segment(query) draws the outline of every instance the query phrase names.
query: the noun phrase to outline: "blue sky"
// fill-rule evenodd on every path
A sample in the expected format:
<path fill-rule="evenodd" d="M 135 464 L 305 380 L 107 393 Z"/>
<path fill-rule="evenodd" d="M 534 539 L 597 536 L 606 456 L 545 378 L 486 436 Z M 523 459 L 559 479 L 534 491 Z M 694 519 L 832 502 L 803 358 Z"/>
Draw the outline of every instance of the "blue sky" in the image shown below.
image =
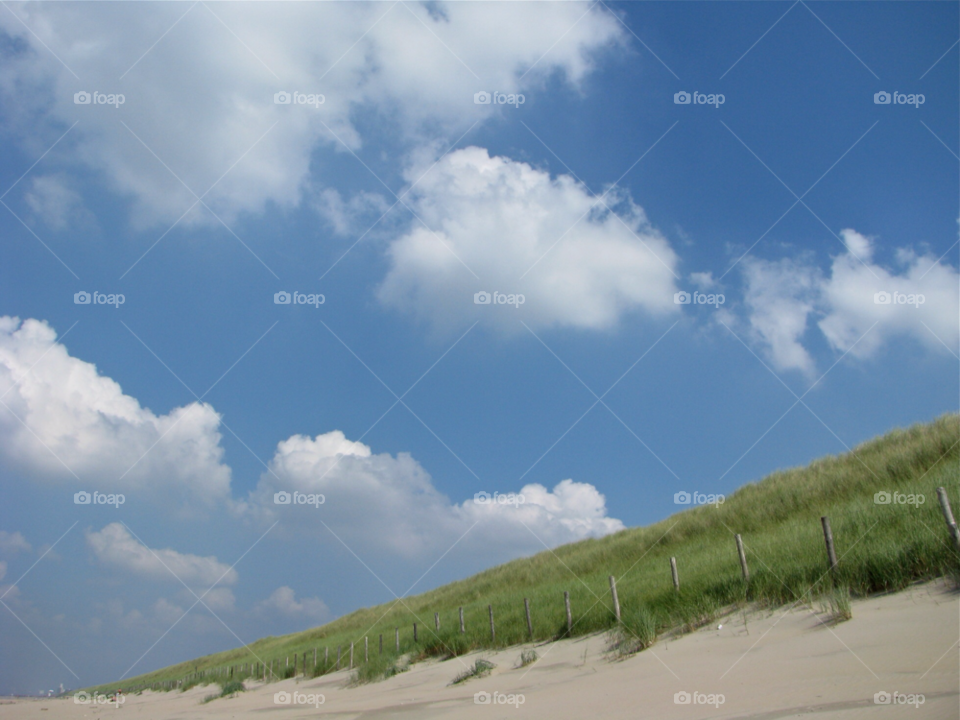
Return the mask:
<path fill-rule="evenodd" d="M 679 510 L 672 497 L 680 490 L 726 493 L 773 470 L 846 450 L 877 434 L 958 408 L 958 9 L 950 3 L 410 3 L 9 4 L 0 19 L 0 192 L 0 317 L 0 561 L 1 693 L 90 684 L 305 627 L 556 545 L 655 521 Z M 121 507 L 74 504 L 78 491 L 124 494 Z M 276 505 L 279 491 L 324 494 L 320 507 Z M 477 504 L 478 492 L 524 493 L 522 506 Z M 322 305 L 276 304 L 283 291 L 324 296 Z M 323 94 L 322 104 L 277 104 L 279 92 Z M 76 292 L 124 297 L 123 305 L 76 304 Z M 483 91 L 524 96 L 515 106 L 474 102 Z M 682 92 L 724 96 L 716 105 L 674 102 Z M 75 94 L 96 92 L 124 102 L 76 104 Z M 476 304 L 476 293 L 497 291 L 515 304 Z M 675 302 L 682 292 L 714 297 L 713 304 Z"/>

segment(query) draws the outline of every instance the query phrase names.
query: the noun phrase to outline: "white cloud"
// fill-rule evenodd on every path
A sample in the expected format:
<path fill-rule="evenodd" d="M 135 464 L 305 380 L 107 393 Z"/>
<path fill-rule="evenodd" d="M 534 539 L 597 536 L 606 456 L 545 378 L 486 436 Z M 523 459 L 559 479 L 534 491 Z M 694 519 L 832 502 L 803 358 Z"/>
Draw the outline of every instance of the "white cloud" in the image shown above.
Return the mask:
<path fill-rule="evenodd" d="M 330 224 L 337 235 L 343 236 L 362 233 L 388 210 L 392 203 L 388 204 L 382 195 L 364 192 L 358 193 L 345 202 L 338 189 L 328 188 L 318 192 L 313 206 Z M 365 222 L 366 227 L 360 227 Z"/>
<path fill-rule="evenodd" d="M 116 489 L 128 494 L 127 503 L 142 500 L 210 505 L 229 496 L 231 470 L 221 462 L 223 451 L 219 444 L 219 416 L 209 404 L 193 403 L 159 416 L 140 406 L 136 399 L 124 394 L 116 382 L 99 374 L 95 365 L 71 357 L 46 322 L 0 316 L 0 387 L 8 391 L 0 408 L 0 458 L 40 479 L 88 491 Z M 78 488 L 77 476 L 84 487 Z"/>
<path fill-rule="evenodd" d="M 463 552 L 490 559 L 504 559 L 543 549 L 541 539 L 550 546 L 591 537 L 599 537 L 625 528 L 619 520 L 607 516 L 604 497 L 590 484 L 564 480 L 551 491 L 535 483 L 519 489 L 526 499 L 522 505 L 476 504 L 472 498 L 461 504 L 452 503 L 435 488 L 429 475 L 409 454 L 373 454 L 365 444 L 347 441 L 341 432 L 336 431 L 312 438 L 297 435 L 279 444 L 268 473 L 264 473 L 256 490 L 237 509 L 270 522 L 282 518 L 284 526 L 329 538 L 329 532 L 318 521 L 322 519 L 349 547 L 412 560 L 441 554 L 463 536 L 458 545 Z M 274 493 L 282 490 L 325 495 L 325 501 L 321 506 L 274 505 Z"/>
<path fill-rule="evenodd" d="M 407 198 L 428 229 L 418 222 L 388 249 L 391 267 L 378 293 L 382 301 L 417 315 L 437 328 L 462 327 L 468 320 L 481 319 L 508 331 L 522 329 L 519 318 L 532 327 L 564 326 L 587 329 L 610 329 L 628 311 L 643 310 L 656 315 L 678 311 L 673 302 L 676 256 L 668 242 L 648 223 L 642 209 L 613 192 L 605 201 L 620 212 L 618 216 L 597 203 L 584 186 L 568 175 L 551 178 L 549 174 L 508 158 L 490 157 L 485 149 L 472 147 L 451 153 L 421 179 Z M 522 307 L 474 305 L 474 292 L 483 291 L 525 295 Z M 408 173 L 411 180 L 419 176 L 419 170 Z"/>
<path fill-rule="evenodd" d="M 171 549 L 152 550 L 141 544 L 121 523 L 111 523 L 98 532 L 86 532 L 87 543 L 99 561 L 109 566 L 149 579 L 176 582 L 180 580 L 188 586 L 207 587 L 219 582 L 226 585 L 233 584 L 238 580 L 237 572 L 212 556 L 204 557 L 181 553 Z M 220 600 L 227 600 L 221 593 Z"/>
<path fill-rule="evenodd" d="M 29 543 L 19 531 L 13 532 L 4 531 L 0 530 L 0 553 L 9 554 L 14 554 L 20 551 L 28 551 L 32 548 Z"/>
<path fill-rule="evenodd" d="M 273 611 L 289 617 L 303 617 L 320 621 L 331 619 L 331 613 L 323 601 L 315 597 L 303 598 L 299 601 L 296 600 L 294 590 L 288 586 L 280 586 L 265 600 L 257 603 L 256 609 L 262 611 Z"/>
<path fill-rule="evenodd" d="M 960 338 L 958 298 L 960 275 L 953 267 L 943 264 L 932 254 L 919 254 L 905 247 L 896 251 L 897 272 L 875 263 L 873 241 L 850 228 L 840 233 L 849 250 L 833 258 L 829 271 L 825 273 L 808 261 L 785 259 L 776 263 L 746 258 L 741 264 L 746 284 L 745 294 L 749 323 L 756 337 L 777 369 L 798 369 L 810 375 L 815 365 L 805 344 L 804 335 L 810 328 L 809 317 L 817 317 L 816 325 L 832 348 L 858 358 L 872 357 L 884 345 L 897 338 L 911 338 L 935 352 L 956 351 Z M 877 302 L 879 292 L 890 297 L 890 304 Z M 922 296 L 922 301 L 896 303 L 897 298 L 908 299 Z"/>
<path fill-rule="evenodd" d="M 576 88 L 592 67 L 597 51 L 624 43 L 626 32 L 605 9 L 578 3 L 453 3 L 448 4 L 324 3 L 198 5 L 188 10 L 174 4 L 114 5 L 16 4 L 0 17 L 0 28 L 27 49 L 7 52 L 0 73 L 0 88 L 9 121 L 43 152 L 38 129 L 47 129 L 51 141 L 76 120 L 83 120 L 65 141 L 85 165 L 101 170 L 114 190 L 135 200 L 132 217 L 142 224 L 175 221 L 196 199 L 161 165 L 161 160 L 199 196 L 211 188 L 204 201 L 228 220 L 240 212 L 260 212 L 268 202 L 287 207 L 297 204 L 314 148 L 339 149 L 337 136 L 355 151 L 364 143 L 356 118 L 365 115 L 388 116 L 402 148 L 464 132 L 476 119 L 495 117 L 502 109 L 472 102 L 477 90 L 532 93 L 557 72 Z M 318 107 L 273 104 L 273 95 L 281 90 L 324 94 L 326 101 Z M 125 103 L 119 107 L 73 104 L 74 92 L 124 93 Z M 201 208 L 182 222 L 214 221 Z M 144 143 L 120 125 L 121 119 Z"/>
<path fill-rule="evenodd" d="M 808 374 L 813 371 L 815 363 L 803 344 L 803 338 L 808 329 L 808 317 L 815 307 L 820 282 L 816 268 L 788 259 L 772 262 L 745 257 L 741 264 L 745 283 L 744 300 L 753 339 L 765 347 L 768 357 L 777 369 L 796 369 Z"/>
<path fill-rule="evenodd" d="M 88 214 L 83 211 L 82 199 L 79 194 L 68 186 L 68 182 L 64 177 L 55 175 L 33 177 L 29 183 L 30 190 L 25 194 L 24 198 L 34 215 L 55 230 L 62 230 L 82 217 L 87 218 Z"/>
<path fill-rule="evenodd" d="M 839 351 L 848 351 L 855 357 L 867 357 L 895 337 L 911 337 L 937 352 L 946 352 L 944 345 L 957 353 L 960 334 L 958 299 L 960 277 L 956 269 L 938 262 L 936 257 L 929 254 L 919 255 L 908 249 L 901 249 L 895 254 L 901 272 L 892 272 L 871 261 L 872 245 L 870 240 L 852 230 L 844 230 L 841 235 L 860 260 L 848 254 L 834 258 L 831 276 L 823 285 L 822 298 L 826 314 L 818 325 L 832 346 Z M 878 304 L 875 300 L 876 293 L 887 293 L 892 301 L 895 295 L 923 295 L 923 304 Z"/>

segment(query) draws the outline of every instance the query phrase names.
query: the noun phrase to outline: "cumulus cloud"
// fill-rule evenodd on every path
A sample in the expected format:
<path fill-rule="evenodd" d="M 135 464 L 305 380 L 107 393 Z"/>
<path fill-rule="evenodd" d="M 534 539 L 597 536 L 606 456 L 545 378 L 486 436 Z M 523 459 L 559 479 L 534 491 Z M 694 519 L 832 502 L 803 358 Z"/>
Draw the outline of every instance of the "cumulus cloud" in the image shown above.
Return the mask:
<path fill-rule="evenodd" d="M 956 269 L 942 263 L 932 254 L 901 248 L 895 252 L 896 270 L 885 268 L 874 260 L 874 240 L 851 229 L 846 229 L 840 234 L 849 250 L 833 258 L 830 268 L 826 273 L 807 260 L 785 259 L 775 262 L 747 258 L 742 263 L 748 320 L 755 339 L 764 347 L 769 358 L 778 369 L 794 369 L 810 374 L 815 366 L 807 347 L 814 317 L 816 326 L 833 349 L 861 359 L 873 356 L 885 344 L 897 338 L 910 338 L 937 352 L 956 351 L 960 338 L 958 298 L 960 275 Z"/>
<path fill-rule="evenodd" d="M 330 618 L 331 614 L 325 603 L 317 597 L 296 599 L 294 590 L 288 586 L 280 586 L 269 597 L 255 605 L 258 611 L 276 612 L 288 617 L 302 617 L 318 621 L 323 621 Z"/>
<path fill-rule="evenodd" d="M 223 451 L 220 445 L 219 416 L 209 404 L 193 403 L 159 416 L 140 406 L 136 399 L 125 394 L 115 381 L 98 373 L 96 366 L 70 356 L 46 322 L 0 316 L 0 387 L 7 392 L 0 407 L 0 458 L 36 478 L 78 489 L 78 478 L 88 491 L 116 489 L 126 493 L 141 493 L 140 497 L 178 499 L 210 505 L 229 496 L 231 470 L 221 462 Z"/>
<path fill-rule="evenodd" d="M 149 579 L 177 582 L 178 578 L 188 586 L 207 587 L 216 583 L 233 584 L 238 580 L 237 572 L 212 556 L 204 557 L 181 553 L 172 549 L 153 550 L 143 545 L 120 523 L 111 523 L 98 532 L 89 531 L 86 535 L 87 544 L 99 561 L 106 565 Z M 219 601 L 229 599 L 221 591 Z M 232 594 L 228 602 L 232 603 Z"/>
<path fill-rule="evenodd" d="M 9 554 L 14 554 L 20 551 L 28 551 L 32 548 L 29 543 L 19 531 L 13 532 L 4 531 L 0 530 L 0 553 Z"/>
<path fill-rule="evenodd" d="M 473 94 L 481 90 L 530 93 L 555 74 L 576 87 L 592 67 L 599 51 L 624 43 L 625 32 L 608 11 L 583 4 L 456 3 L 390 4 L 382 3 L 202 4 L 189 8 L 163 3 L 134 6 L 14 3 L 0 18 L 0 30 L 12 38 L 0 69 L 0 88 L 9 123 L 32 139 L 40 128 L 51 134 L 48 144 L 79 118 L 83 120 L 66 141 L 85 165 L 101 171 L 113 189 L 134 199 L 133 217 L 143 224 L 175 221 L 196 199 L 162 164 L 166 164 L 196 195 L 227 220 L 240 212 L 260 212 L 268 202 L 287 207 L 298 203 L 314 149 L 360 148 L 364 140 L 357 118 L 388 115 L 402 149 L 464 131 L 476 120 L 496 116 L 499 107 L 473 104 Z M 76 91 L 124 94 L 124 105 L 74 105 Z M 323 94 L 326 102 L 318 106 L 274 104 L 277 91 Z M 214 220 L 199 206 L 183 223 Z"/>
<path fill-rule="evenodd" d="M 321 525 L 322 521 L 351 547 L 408 559 L 421 558 L 442 553 L 463 536 L 459 546 L 466 552 L 481 553 L 490 558 L 504 559 L 551 546 L 590 537 L 599 537 L 625 528 L 620 520 L 608 517 L 603 495 L 590 484 L 564 480 L 551 491 L 535 483 L 519 489 L 525 500 L 522 504 L 476 503 L 472 498 L 461 504 L 453 503 L 436 489 L 427 471 L 408 454 L 373 454 L 368 446 L 347 440 L 341 432 L 336 431 L 312 438 L 298 435 L 279 443 L 268 473 L 264 473 L 256 490 L 237 508 L 242 512 L 271 522 L 282 517 L 283 523 L 329 539 L 329 531 Z M 321 506 L 274 504 L 274 493 L 282 491 L 325 495 Z"/>
<path fill-rule="evenodd" d="M 466 320 L 480 319 L 507 330 L 522 330 L 518 318 L 532 327 L 612 328 L 626 312 L 641 310 L 657 316 L 678 311 L 673 296 L 677 257 L 665 238 L 649 224 L 642 209 L 614 191 L 605 200 L 618 214 L 597 203 L 585 186 L 566 174 L 552 179 L 549 174 L 508 158 L 490 156 L 484 148 L 471 147 L 448 154 L 414 186 L 408 198 L 421 221 L 389 246 L 390 269 L 378 292 L 382 302 L 413 313 L 437 328 L 462 327 Z M 474 294 L 480 291 L 525 295 L 521 307 L 475 304 Z M 417 170 L 408 177 L 420 177 Z"/>

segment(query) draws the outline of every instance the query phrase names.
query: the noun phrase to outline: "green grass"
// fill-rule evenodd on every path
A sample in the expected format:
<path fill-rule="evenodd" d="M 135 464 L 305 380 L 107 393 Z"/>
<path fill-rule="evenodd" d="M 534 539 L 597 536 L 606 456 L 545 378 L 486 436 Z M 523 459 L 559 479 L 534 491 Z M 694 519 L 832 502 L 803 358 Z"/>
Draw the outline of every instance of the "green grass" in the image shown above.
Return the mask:
<path fill-rule="evenodd" d="M 478 657 L 472 666 L 468 666 L 465 670 L 459 673 L 453 680 L 451 684 L 454 685 L 463 683 L 471 679 L 480 678 L 484 677 L 490 674 L 495 665 L 489 661 Z"/>
<path fill-rule="evenodd" d="M 958 560 L 937 503 L 936 487 L 945 486 L 954 509 L 960 514 L 957 479 L 960 474 L 960 418 L 952 414 L 862 443 L 850 453 L 822 458 L 805 467 L 777 471 L 760 481 L 743 486 L 718 507 L 702 506 L 684 510 L 658 523 L 568 545 L 511 562 L 405 600 L 405 606 L 385 604 L 356 611 L 326 625 L 290 635 L 265 638 L 249 646 L 260 659 L 284 667 L 285 657 L 319 649 L 319 665 L 308 669 L 312 676 L 333 670 L 338 644 L 344 648 L 344 668 L 350 641 L 362 646 L 364 633 L 370 638 L 371 666 L 394 667 L 401 658 L 454 657 L 478 649 L 494 649 L 530 643 L 522 600 L 529 597 L 536 643 L 568 635 L 562 593 L 569 591 L 574 621 L 571 636 L 617 630 L 624 653 L 641 649 L 666 632 L 688 631 L 706 624 L 722 610 L 751 603 L 770 607 L 798 601 L 809 605 L 830 592 L 835 604 L 849 602 L 848 598 L 901 589 L 915 581 L 945 576 L 958 577 Z M 215 669 L 258 660 L 242 647 L 173 666 L 121 683 L 131 689 L 184 679 L 195 683 L 197 671 L 206 671 L 210 683 Z M 829 574 L 820 517 L 830 517 L 839 564 L 836 578 Z M 923 494 L 926 502 L 918 506 L 874 503 L 877 491 Z M 741 533 L 750 570 L 749 586 L 742 579 L 733 533 Z M 623 622 L 617 628 L 607 576 L 615 574 Z M 678 593 L 672 585 L 669 557 L 677 557 L 681 586 Z M 487 606 L 494 605 L 497 639 L 491 642 Z M 457 612 L 463 606 L 467 633 L 460 635 Z M 441 613 L 441 632 L 433 632 L 433 612 Z M 384 657 L 376 650 L 380 633 L 384 634 Z M 400 627 L 400 653 L 394 647 L 394 631 Z M 412 622 L 419 623 L 419 640 L 412 640 Z M 378 669 L 362 670 L 360 676 L 378 677 Z M 331 658 L 325 667 L 322 660 L 325 646 Z M 95 689 L 107 692 L 117 686 L 113 683 Z"/>

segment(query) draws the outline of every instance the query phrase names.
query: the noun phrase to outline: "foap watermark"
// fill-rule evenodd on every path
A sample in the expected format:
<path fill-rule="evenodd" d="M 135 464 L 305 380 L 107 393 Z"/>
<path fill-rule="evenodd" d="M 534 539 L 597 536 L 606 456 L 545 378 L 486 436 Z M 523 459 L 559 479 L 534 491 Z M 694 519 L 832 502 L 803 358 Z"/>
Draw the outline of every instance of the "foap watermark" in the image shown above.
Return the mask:
<path fill-rule="evenodd" d="M 716 108 L 725 103 L 725 96 L 722 94 L 708 94 L 700 93 L 695 90 L 692 94 L 685 91 L 681 91 L 674 94 L 674 103 L 680 105 L 711 105 Z"/>
<path fill-rule="evenodd" d="M 922 694 L 905 694 L 894 691 L 892 694 L 885 691 L 881 691 L 874 694 L 874 703 L 878 705 L 912 705 L 916 708 L 925 703 L 925 696 Z"/>
<path fill-rule="evenodd" d="M 280 105 L 311 105 L 316 108 L 325 103 L 325 97 L 323 94 L 313 93 L 308 94 L 297 91 L 290 92 L 280 91 L 274 94 L 274 103 Z"/>
<path fill-rule="evenodd" d="M 280 505 L 312 505 L 317 508 L 326 501 L 324 494 L 305 494 L 295 490 L 292 494 L 286 491 L 274 492 L 274 503 Z"/>
<path fill-rule="evenodd" d="M 916 108 L 925 103 L 925 96 L 922 94 L 908 94 L 900 93 L 895 90 L 892 94 L 885 91 L 881 91 L 874 94 L 874 104 L 881 105 L 912 105 Z"/>
<path fill-rule="evenodd" d="M 296 290 L 291 293 L 284 291 L 280 291 L 274 294 L 274 304 L 283 305 L 312 305 L 316 308 L 325 303 L 325 296 L 322 294 L 312 294 L 300 293 Z"/>
<path fill-rule="evenodd" d="M 125 701 L 125 697 L 121 692 L 111 696 L 101 693 L 89 693 L 85 691 L 79 691 L 73 695 L 74 704 L 85 705 L 91 704 L 96 705 L 112 704 L 118 709 Z"/>
<path fill-rule="evenodd" d="M 474 704 L 481 705 L 512 705 L 518 709 L 520 705 L 524 704 L 526 697 L 522 694 L 506 694 L 495 691 L 491 693 L 486 691 L 480 691 L 474 694 Z"/>
<path fill-rule="evenodd" d="M 725 695 L 712 693 L 708 694 L 695 691 L 691 693 L 686 691 L 680 691 L 674 694 L 674 703 L 680 705 L 686 705 L 690 704 L 699 705 L 712 705 L 716 708 L 725 703 Z"/>
<path fill-rule="evenodd" d="M 914 305 L 917 309 L 921 305 L 925 304 L 925 296 L 922 294 L 908 294 L 895 291 L 892 293 L 885 291 L 881 291 L 874 294 L 874 303 L 880 305 Z"/>
<path fill-rule="evenodd" d="M 525 96 L 522 94 L 507 94 L 494 91 L 492 94 L 486 91 L 481 91 L 474 94 L 474 103 L 480 105 L 487 105 L 491 104 L 498 105 L 513 105 L 517 110 L 520 105 L 525 103 Z"/>
<path fill-rule="evenodd" d="M 680 305 L 692 304 L 697 305 L 712 305 L 716 308 L 725 303 L 725 296 L 722 294 L 707 294 L 696 291 L 692 293 L 685 291 L 674 292 L 674 303 Z"/>
<path fill-rule="evenodd" d="M 525 503 L 525 498 L 522 494 L 514 493 L 510 493 L 502 494 L 495 491 L 492 496 L 487 491 L 482 491 L 475 494 L 474 500 L 475 504 L 484 505 L 490 504 L 497 505 L 513 505 L 518 506 Z"/>
<path fill-rule="evenodd" d="M 522 294 L 504 294 L 494 290 L 492 294 L 486 291 L 481 291 L 474 294 L 474 304 L 481 305 L 512 305 L 516 308 L 525 303 L 525 296 Z"/>
<path fill-rule="evenodd" d="M 696 505 L 713 505 L 717 507 L 725 502 L 725 496 L 722 494 L 707 494 L 694 491 L 692 494 L 685 491 L 680 491 L 674 494 L 674 500 L 675 504 L 680 504 L 687 505 L 691 504 Z"/>
<path fill-rule="evenodd" d="M 292 693 L 285 691 L 281 691 L 274 694 L 274 704 L 279 705 L 314 705 L 316 709 L 325 702 L 325 695 L 318 693 L 303 693 L 296 690 Z"/>
<path fill-rule="evenodd" d="M 92 294 L 85 291 L 81 291 L 74 294 L 74 304 L 83 305 L 112 305 L 116 308 L 125 303 L 125 296 L 122 294 L 108 294 L 95 291 Z"/>
<path fill-rule="evenodd" d="M 81 105 L 112 105 L 116 108 L 125 103 L 125 96 L 122 94 L 105 94 L 95 90 L 92 94 L 86 91 L 80 91 L 74 94 L 74 104 Z"/>
<path fill-rule="evenodd" d="M 122 494 L 108 494 L 95 491 L 92 493 L 85 491 L 81 491 L 74 494 L 74 503 L 80 505 L 113 505 L 118 509 L 120 505 L 125 504 L 125 496 Z"/>
<path fill-rule="evenodd" d="M 874 500 L 875 504 L 882 505 L 897 504 L 912 505 L 916 508 L 925 503 L 925 496 L 922 494 L 906 494 L 895 491 L 891 492 L 885 491 L 880 491 L 875 493 Z"/>

